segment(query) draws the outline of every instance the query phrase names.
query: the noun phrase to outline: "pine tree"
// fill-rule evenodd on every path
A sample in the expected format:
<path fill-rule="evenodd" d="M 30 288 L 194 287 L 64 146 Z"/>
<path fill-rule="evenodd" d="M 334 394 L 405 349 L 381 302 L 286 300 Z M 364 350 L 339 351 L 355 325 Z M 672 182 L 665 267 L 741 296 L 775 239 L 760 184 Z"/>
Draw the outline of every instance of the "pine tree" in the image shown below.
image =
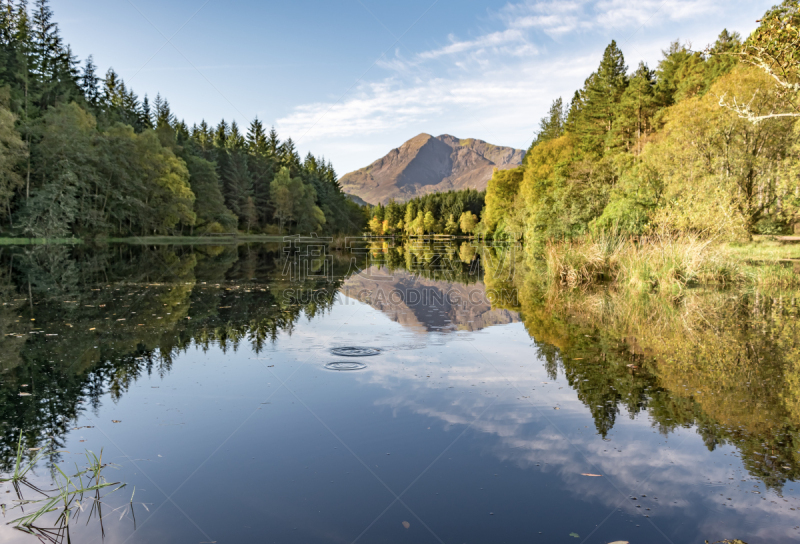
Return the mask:
<path fill-rule="evenodd" d="M 248 234 L 251 232 L 251 228 L 257 223 L 258 217 L 256 208 L 255 203 L 252 197 L 248 196 L 245 201 L 243 208 L 243 219 L 246 225 L 246 230 Z"/>
<path fill-rule="evenodd" d="M 627 85 L 626 68 L 623 55 L 617 46 L 616 42 L 612 40 L 605 50 L 597 71 L 588 78 L 583 90 L 580 95 L 580 111 L 575 120 L 574 130 L 580 138 L 582 147 L 587 151 L 602 154 L 606 146 L 605 140 L 613 125 L 615 109 Z"/>
<path fill-rule="evenodd" d="M 11 0 L 6 4 L 4 0 L 0 7 L 0 84 L 9 85 L 13 102 L 23 103 L 23 107 L 28 103 L 23 94 L 28 78 L 26 44 L 20 41 L 20 33 L 18 29 L 18 16 Z"/>
<path fill-rule="evenodd" d="M 656 92 L 662 107 L 669 106 L 675 103 L 675 94 L 681 79 L 679 71 L 692 55 L 692 52 L 685 46 L 676 41 L 671 43 L 667 50 L 662 50 L 663 59 L 659 62 L 658 67 L 656 72 L 657 76 Z"/>
<path fill-rule="evenodd" d="M 221 192 L 219 178 L 214 163 L 190 154 L 185 158 L 190 175 L 190 181 L 192 190 L 196 196 L 194 209 L 198 218 L 198 226 L 204 229 L 218 230 L 226 232 L 235 231 L 239 220 L 225 205 L 224 198 Z"/>
<path fill-rule="evenodd" d="M 256 118 L 251 122 L 247 135 L 246 144 L 248 156 L 248 166 L 252 181 L 253 203 L 256 214 L 255 222 L 264 225 L 271 221 L 273 209 L 270 193 L 270 185 L 275 174 L 275 157 L 270 153 L 268 137 L 260 120 Z"/>
<path fill-rule="evenodd" d="M 528 152 L 537 144 L 560 137 L 564 133 L 567 120 L 567 113 L 564 108 L 562 98 L 559 97 L 552 103 L 547 115 L 540 120 L 540 125 L 533 142 L 529 148 Z"/>
<path fill-rule="evenodd" d="M 0 42 L 4 45 L 8 45 L 12 43 L 14 32 L 14 11 L 13 2 L 10 0 L 2 0 L 0 3 Z"/>
<path fill-rule="evenodd" d="M 142 104 L 141 113 L 139 123 L 143 130 L 153 128 L 152 115 L 149 99 L 147 94 L 145 94 Z"/>
<path fill-rule="evenodd" d="M 281 144 L 279 151 L 280 165 L 289 169 L 292 175 L 297 175 L 301 169 L 301 162 L 295 147 L 294 141 L 290 138 Z"/>
<path fill-rule="evenodd" d="M 69 72 L 64 65 L 69 63 L 64 57 L 64 50 L 58 30 L 57 24 L 53 21 L 53 13 L 49 5 L 49 0 L 35 0 L 31 21 L 32 39 L 31 44 L 32 62 L 30 67 L 35 77 L 35 82 L 39 88 L 38 91 L 39 107 L 43 109 L 55 104 L 63 79 L 64 72 Z"/>
<path fill-rule="evenodd" d="M 248 158 L 245 148 L 245 141 L 238 128 L 238 124 L 233 120 L 229 130 L 223 119 L 223 121 L 218 128 L 218 141 L 223 146 L 217 148 L 217 160 L 223 192 L 227 207 L 244 221 L 246 215 L 245 206 L 247 198 L 253 196 L 253 183 L 248 166 Z M 224 144 L 222 138 L 224 132 Z"/>
<path fill-rule="evenodd" d="M 185 121 L 181 120 L 181 121 L 176 123 L 175 128 L 175 135 L 177 144 L 180 146 L 184 145 L 190 138 L 190 132 L 188 127 Z"/>
<path fill-rule="evenodd" d="M 616 109 L 614 124 L 609 140 L 610 147 L 620 147 L 637 154 L 641 152 L 643 139 L 653 131 L 653 118 L 658 110 L 658 101 L 655 95 L 655 79 L 654 72 L 649 69 L 646 64 L 641 61 L 636 71 L 630 79 L 629 85 L 621 97 Z"/>
<path fill-rule="evenodd" d="M 325 177 L 326 181 L 334 187 L 335 191 L 339 194 L 343 194 L 344 192 L 338 178 L 338 176 L 331 162 L 328 161 L 325 168 Z"/>
<path fill-rule="evenodd" d="M 56 74 L 59 80 L 68 87 L 73 87 L 80 92 L 81 72 L 79 68 L 80 63 L 77 57 L 73 52 L 69 44 L 62 51 L 57 60 L 57 67 Z"/>
<path fill-rule="evenodd" d="M 269 155 L 273 160 L 278 161 L 281 147 L 281 142 L 278 135 L 273 125 L 267 137 L 266 147 Z"/>
<path fill-rule="evenodd" d="M 122 84 L 122 108 L 121 106 L 123 122 L 138 129 L 138 133 L 142 131 L 144 127 L 139 126 L 142 117 L 141 106 L 137 96 L 132 89 L 125 89 L 123 81 Z"/>
<path fill-rule="evenodd" d="M 154 114 L 153 124 L 156 129 L 168 127 L 173 129 L 176 124 L 175 116 L 173 115 L 168 101 L 159 94 L 157 94 L 154 104 L 155 109 Z"/>
<path fill-rule="evenodd" d="M 93 57 L 91 54 L 86 60 L 80 80 L 81 88 L 88 104 L 94 108 L 99 108 L 101 97 L 99 88 L 100 80 L 96 72 L 97 68 L 94 62 Z"/>
<path fill-rule="evenodd" d="M 225 149 L 227 146 L 226 142 L 227 142 L 229 131 L 229 127 L 223 118 L 217 127 L 214 132 L 214 146 L 218 149 Z"/>
<path fill-rule="evenodd" d="M 322 227 L 352 229 L 350 224 L 363 225 L 360 211 L 344 197 L 331 163 L 310 153 L 302 161 L 292 140 L 281 142 L 274 128 L 266 134 L 262 121 L 254 119 L 245 135 L 234 122 L 213 128 L 204 122 L 190 128 L 173 114 L 168 101 L 159 94 L 152 103 L 147 94 L 142 101 L 112 68 L 102 78 L 91 55 L 80 67 L 70 47 L 63 43 L 48 0 L 34 0 L 29 11 L 28 0 L 0 0 L 0 113 L 6 108 L 4 141 L 8 152 L 0 163 L 0 206 L 3 214 L 21 218 L 28 232 L 93 234 L 169 233 L 194 224 L 199 217 L 204 229 L 234 228 L 237 220 L 223 202 L 238 210 L 247 229 L 273 221 L 274 199 L 270 198 L 271 183 L 283 163 L 289 175 L 293 223 L 298 229 L 312 231 Z M 63 201 L 58 213 L 46 209 L 47 199 L 58 196 Z M 198 204 L 192 191 L 195 187 L 203 202 Z"/>
<path fill-rule="evenodd" d="M 251 122 L 247 135 L 247 142 L 248 152 L 252 155 L 263 157 L 266 157 L 268 153 L 267 146 L 267 137 L 263 125 L 257 117 Z"/>
<path fill-rule="evenodd" d="M 310 177 L 312 176 L 319 177 L 319 165 L 317 160 L 310 151 L 308 152 L 303 162 L 302 168 L 305 174 Z"/>
<path fill-rule="evenodd" d="M 105 109 L 109 110 L 121 106 L 120 87 L 121 80 L 116 73 L 113 68 L 109 68 L 103 81 L 103 95 L 102 100 Z"/>
<path fill-rule="evenodd" d="M 199 149 L 204 158 L 208 159 L 213 148 L 213 139 L 209 125 L 205 120 L 202 120 L 199 126 L 193 131 L 192 138 L 196 145 Z"/>
<path fill-rule="evenodd" d="M 227 149 L 232 150 L 243 150 L 245 146 L 245 140 L 239 131 L 238 126 L 235 120 L 231 122 L 230 131 L 226 140 L 226 145 Z"/>
<path fill-rule="evenodd" d="M 732 70 L 738 63 L 738 53 L 742 47 L 741 35 L 737 32 L 730 32 L 725 28 L 720 34 L 709 52 L 710 56 L 707 62 L 705 84 L 706 90 L 718 79 Z"/>

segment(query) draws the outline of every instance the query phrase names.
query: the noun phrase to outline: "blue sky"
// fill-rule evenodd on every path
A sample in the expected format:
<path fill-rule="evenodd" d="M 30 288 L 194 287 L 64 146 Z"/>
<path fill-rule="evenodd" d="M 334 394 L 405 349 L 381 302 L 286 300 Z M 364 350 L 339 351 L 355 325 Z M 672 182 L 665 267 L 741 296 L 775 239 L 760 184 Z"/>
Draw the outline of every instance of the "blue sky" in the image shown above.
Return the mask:
<path fill-rule="evenodd" d="M 692 42 L 694 49 L 703 49 L 724 27 L 747 35 L 774 0 L 524 0 L 508 2 L 488 0 L 296 0 L 292 2 L 238 0 L 50 0 L 63 36 L 82 60 L 91 53 L 103 72 L 111 65 L 139 95 L 160 93 L 168 98 L 176 114 L 190 124 L 205 119 L 214 125 L 222 118 L 246 126 L 255 115 L 277 128 L 281 136 L 294 138 L 301 152 L 311 151 L 331 159 L 340 175 L 368 164 L 420 132 L 478 138 L 499 145 L 527 147 L 538 122 L 556 96 L 570 97 L 597 65 L 605 45 L 616 38 L 632 70 L 642 59 L 655 68 L 663 50 L 675 39 Z"/>

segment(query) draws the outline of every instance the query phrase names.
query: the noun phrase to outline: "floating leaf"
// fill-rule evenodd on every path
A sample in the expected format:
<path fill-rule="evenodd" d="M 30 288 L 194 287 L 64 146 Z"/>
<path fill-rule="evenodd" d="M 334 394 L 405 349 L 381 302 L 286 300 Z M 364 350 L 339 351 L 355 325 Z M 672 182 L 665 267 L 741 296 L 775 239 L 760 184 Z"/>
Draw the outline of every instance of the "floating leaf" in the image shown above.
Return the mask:
<path fill-rule="evenodd" d="M 402 524 L 405 529 L 409 529 L 410 527 L 410 523 L 406 521 L 403 521 Z"/>
<path fill-rule="evenodd" d="M 610 543 L 611 544 L 629 544 L 629 542 L 627 541 L 617 541 Z"/>
<path fill-rule="evenodd" d="M 579 538 L 579 535 L 578 534 L 573 532 L 572 534 L 571 532 L 569 536 L 576 538 Z"/>

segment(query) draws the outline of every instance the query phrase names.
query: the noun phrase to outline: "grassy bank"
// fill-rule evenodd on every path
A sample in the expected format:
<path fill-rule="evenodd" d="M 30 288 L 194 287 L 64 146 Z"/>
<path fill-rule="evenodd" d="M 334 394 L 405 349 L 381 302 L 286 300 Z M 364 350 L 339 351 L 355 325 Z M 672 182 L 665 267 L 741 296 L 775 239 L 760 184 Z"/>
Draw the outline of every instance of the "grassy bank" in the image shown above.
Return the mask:
<path fill-rule="evenodd" d="M 134 245 L 162 245 L 166 244 L 175 245 L 225 245 L 243 243 L 270 243 L 283 242 L 285 236 L 271 235 L 238 235 L 230 234 L 228 235 L 202 236 L 160 236 L 126 237 L 97 239 L 98 242 L 105 243 L 122 243 Z"/>
<path fill-rule="evenodd" d="M 782 241 L 771 236 L 755 236 L 752 242 L 742 243 L 725 243 L 721 244 L 721 249 L 732 258 L 741 261 L 764 262 L 777 262 L 791 260 L 800 260 L 800 243 Z"/>
<path fill-rule="evenodd" d="M 226 234 L 211 236 L 158 236 L 95 238 L 89 241 L 78 238 L 0 238 L 0 246 L 57 245 L 74 245 L 88 243 L 104 244 L 111 243 L 119 243 L 135 245 L 228 245 L 246 243 L 283 243 L 285 238 L 291 235 Z M 335 249 L 344 248 L 348 237 L 338 235 L 328 239 L 320 238 Z"/>
<path fill-rule="evenodd" d="M 548 283 L 553 286 L 573 288 L 595 284 L 610 283 L 627 290 L 664 292 L 676 295 L 688 286 L 706 284 L 750 284 L 784 286 L 800 285 L 800 261 L 792 261 L 800 257 L 800 245 L 786 244 L 764 238 L 745 244 L 724 244 L 692 235 L 654 235 L 635 239 L 611 234 L 602 234 L 569 241 L 547 243 L 544 250 Z"/>
<path fill-rule="evenodd" d="M 79 238 L 55 238 L 51 239 L 41 238 L 8 238 L 0 237 L 0 246 L 19 245 L 73 245 L 82 244 L 83 240 Z"/>

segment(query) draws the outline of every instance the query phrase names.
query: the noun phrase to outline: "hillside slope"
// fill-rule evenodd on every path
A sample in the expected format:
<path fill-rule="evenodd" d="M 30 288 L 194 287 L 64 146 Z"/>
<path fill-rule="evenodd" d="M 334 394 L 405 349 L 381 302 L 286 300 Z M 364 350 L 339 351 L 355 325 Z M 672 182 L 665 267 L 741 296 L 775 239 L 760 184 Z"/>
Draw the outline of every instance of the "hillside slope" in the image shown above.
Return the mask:
<path fill-rule="evenodd" d="M 360 197 L 371 204 L 385 203 L 392 199 L 402 202 L 420 195 L 451 190 L 468 189 L 485 189 L 494 169 L 508 169 L 520 165 L 525 151 L 507 147 L 495 146 L 481 140 L 471 139 L 461 140 L 450 135 L 433 136 L 423 133 L 406 142 L 369 166 L 343 176 L 340 181 L 346 192 Z"/>

